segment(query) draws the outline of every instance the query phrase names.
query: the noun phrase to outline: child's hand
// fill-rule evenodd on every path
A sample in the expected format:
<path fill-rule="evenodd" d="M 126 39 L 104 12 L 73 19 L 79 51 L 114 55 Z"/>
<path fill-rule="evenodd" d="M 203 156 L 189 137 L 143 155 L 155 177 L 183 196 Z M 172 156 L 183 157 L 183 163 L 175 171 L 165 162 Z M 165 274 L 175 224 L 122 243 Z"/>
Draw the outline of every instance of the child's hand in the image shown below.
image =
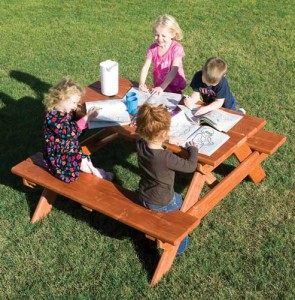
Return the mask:
<path fill-rule="evenodd" d="M 179 145 L 183 144 L 185 140 L 184 139 L 183 137 L 176 136 L 173 136 L 169 137 L 169 143 L 172 144 Z"/>
<path fill-rule="evenodd" d="M 99 112 L 100 108 L 97 108 L 93 107 L 88 111 L 87 116 L 88 120 L 90 120 L 94 118 L 98 115 L 99 115 Z"/>
<path fill-rule="evenodd" d="M 198 148 L 198 146 L 194 141 L 191 141 L 187 142 L 185 146 L 187 147 L 185 148 L 187 148 L 191 146 Z"/>
<path fill-rule="evenodd" d="M 206 106 L 202 106 L 200 107 L 199 107 L 194 115 L 196 116 L 200 116 L 208 112 L 209 111 L 207 107 Z"/>
<path fill-rule="evenodd" d="M 148 92 L 149 91 L 146 85 L 147 84 L 140 84 L 139 86 L 139 90 L 143 92 Z"/>
<path fill-rule="evenodd" d="M 159 95 L 163 92 L 163 88 L 159 86 L 152 89 L 152 94 Z"/>
<path fill-rule="evenodd" d="M 191 107 L 195 106 L 196 103 L 194 99 L 188 96 L 186 98 L 185 96 L 184 102 L 185 106 L 189 107 L 187 108 L 193 108 Z"/>

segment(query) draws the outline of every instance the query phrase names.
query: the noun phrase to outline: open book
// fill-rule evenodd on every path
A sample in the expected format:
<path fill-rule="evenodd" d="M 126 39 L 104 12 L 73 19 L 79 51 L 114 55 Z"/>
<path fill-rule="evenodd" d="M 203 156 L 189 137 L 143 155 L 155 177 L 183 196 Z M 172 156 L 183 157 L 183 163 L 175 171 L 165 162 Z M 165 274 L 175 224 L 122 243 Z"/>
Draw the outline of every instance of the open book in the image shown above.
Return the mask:
<path fill-rule="evenodd" d="M 93 119 L 88 122 L 88 128 L 90 129 L 94 128 L 98 128 L 114 126 L 118 126 L 130 124 L 131 120 L 126 106 L 121 98 L 116 100 L 103 100 L 88 102 L 85 103 L 87 113 L 92 107 L 99 108 L 99 114 Z"/>
<path fill-rule="evenodd" d="M 183 111 L 181 111 L 171 119 L 170 136 L 179 136 L 184 138 L 185 140 L 184 144 L 180 146 L 184 146 L 187 141 L 193 141 L 197 144 L 199 149 L 199 153 L 204 154 L 209 156 L 212 154 L 222 145 L 230 138 L 227 134 L 220 132 L 211 127 L 207 126 L 201 126 L 191 123 L 186 117 Z"/>
<path fill-rule="evenodd" d="M 215 128 L 220 131 L 226 132 L 229 130 L 242 119 L 242 116 L 230 113 L 219 109 L 211 111 L 199 117 L 194 116 L 194 114 L 200 106 L 201 105 L 196 105 L 191 109 L 183 105 L 179 105 L 179 107 L 185 114 L 190 121 L 194 124 L 200 124 L 204 123 L 209 125 Z"/>
<path fill-rule="evenodd" d="M 128 92 L 135 92 L 137 95 L 138 101 L 138 105 L 140 106 L 147 101 L 151 104 L 160 104 L 164 105 L 170 110 L 172 110 L 176 108 L 178 104 L 182 97 L 182 95 L 180 94 L 173 93 L 167 92 L 163 92 L 159 95 L 152 95 L 148 92 L 145 92 L 141 91 L 137 88 L 132 87 Z M 126 100 L 125 98 L 124 96 L 124 100 Z"/>

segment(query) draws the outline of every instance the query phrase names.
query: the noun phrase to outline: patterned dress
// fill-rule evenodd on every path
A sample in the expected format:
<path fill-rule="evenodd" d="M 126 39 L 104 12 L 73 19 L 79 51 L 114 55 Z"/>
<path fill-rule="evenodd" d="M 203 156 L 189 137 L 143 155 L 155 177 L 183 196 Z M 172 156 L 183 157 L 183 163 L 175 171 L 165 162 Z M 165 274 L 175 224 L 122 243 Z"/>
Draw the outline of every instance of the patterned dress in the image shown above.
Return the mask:
<path fill-rule="evenodd" d="M 49 171 L 57 178 L 67 183 L 75 181 L 79 175 L 82 157 L 82 151 L 79 145 L 78 138 L 81 135 L 82 131 L 74 120 L 73 114 L 57 111 L 47 111 L 46 114 L 44 124 L 44 137 L 45 139 L 43 155 L 44 161 Z"/>

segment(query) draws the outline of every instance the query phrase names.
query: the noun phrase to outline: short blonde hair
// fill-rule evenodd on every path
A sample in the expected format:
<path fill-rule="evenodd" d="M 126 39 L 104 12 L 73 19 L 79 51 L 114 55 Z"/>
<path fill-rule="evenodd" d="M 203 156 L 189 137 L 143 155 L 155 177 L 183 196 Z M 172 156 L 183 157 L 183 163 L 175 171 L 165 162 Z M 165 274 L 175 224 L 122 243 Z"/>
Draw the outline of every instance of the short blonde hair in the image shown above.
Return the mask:
<path fill-rule="evenodd" d="M 146 103 L 139 108 L 137 115 L 136 124 L 136 133 L 138 133 L 141 138 L 148 142 L 154 141 L 158 138 L 162 131 L 165 131 L 169 132 L 171 122 L 171 118 L 170 114 L 166 108 L 158 105 L 153 105 Z"/>
<path fill-rule="evenodd" d="M 213 85 L 214 84 L 218 84 L 221 80 L 222 78 L 225 74 L 227 70 L 227 64 L 221 58 L 217 57 L 212 57 L 207 60 L 202 69 L 203 73 L 203 75 L 208 83 Z"/>
<path fill-rule="evenodd" d="M 172 34 L 174 35 L 174 39 L 176 40 L 180 40 L 183 38 L 183 34 L 181 29 L 175 18 L 170 15 L 165 14 L 158 17 L 153 24 L 153 32 L 155 31 L 156 27 L 160 26 L 168 28 L 171 33 Z"/>
<path fill-rule="evenodd" d="M 84 89 L 69 76 L 66 76 L 51 88 L 50 88 L 48 93 L 45 97 L 44 102 L 46 109 L 46 110 L 50 111 L 55 110 L 59 110 L 60 106 L 60 103 L 67 100 L 70 96 L 77 94 L 81 96 L 81 98 L 84 92 Z"/>

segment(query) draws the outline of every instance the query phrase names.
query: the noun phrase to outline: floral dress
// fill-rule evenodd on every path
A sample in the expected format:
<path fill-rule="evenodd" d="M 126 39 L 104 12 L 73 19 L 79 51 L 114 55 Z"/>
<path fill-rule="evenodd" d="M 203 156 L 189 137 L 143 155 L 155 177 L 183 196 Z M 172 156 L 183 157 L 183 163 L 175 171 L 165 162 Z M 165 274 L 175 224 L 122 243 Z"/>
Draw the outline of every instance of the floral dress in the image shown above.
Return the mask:
<path fill-rule="evenodd" d="M 73 114 L 59 111 L 47 111 L 46 114 L 44 124 L 44 137 L 45 139 L 43 155 L 44 161 L 49 171 L 57 178 L 67 183 L 75 181 L 79 175 L 82 158 L 82 151 L 79 145 L 78 138 L 81 135 L 82 131 L 74 120 Z"/>

